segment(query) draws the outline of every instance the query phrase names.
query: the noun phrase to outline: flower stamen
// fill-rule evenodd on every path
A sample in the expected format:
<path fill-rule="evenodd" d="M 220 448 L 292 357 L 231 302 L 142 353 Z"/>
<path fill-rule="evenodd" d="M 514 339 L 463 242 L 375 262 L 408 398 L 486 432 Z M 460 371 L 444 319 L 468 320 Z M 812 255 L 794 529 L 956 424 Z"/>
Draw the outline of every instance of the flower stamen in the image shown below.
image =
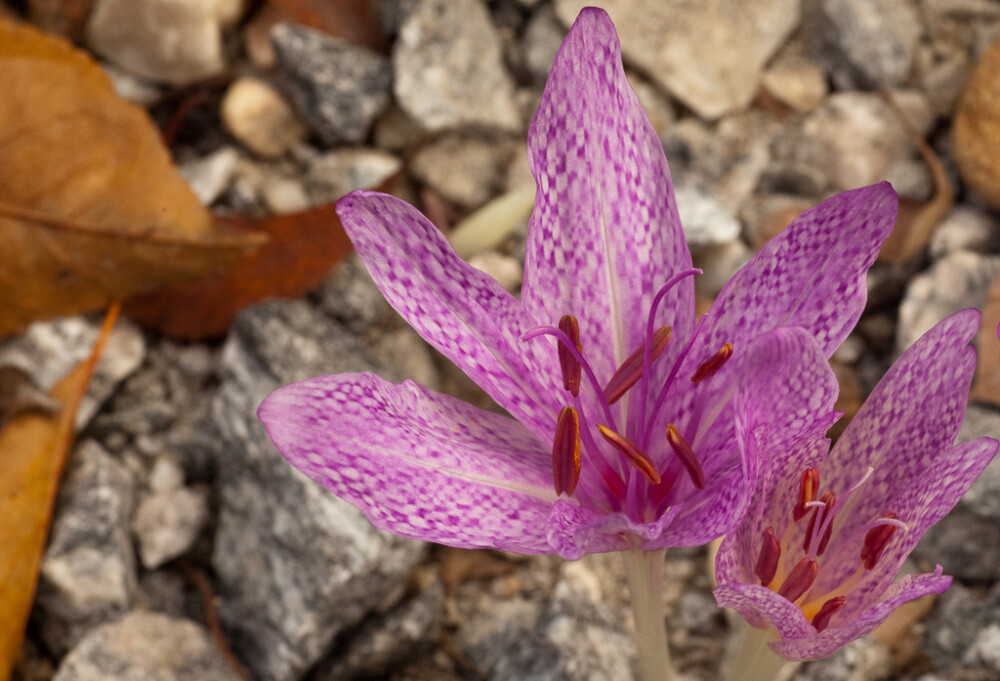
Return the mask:
<path fill-rule="evenodd" d="M 898 515 L 892 512 L 887 512 L 866 534 L 860 557 L 865 570 L 873 570 L 890 540 L 899 528 Z"/>
<path fill-rule="evenodd" d="M 572 496 L 578 483 L 581 469 L 581 455 L 579 417 L 574 407 L 564 406 L 558 417 L 552 451 L 554 487 L 557 495 L 566 494 Z"/>
<path fill-rule="evenodd" d="M 755 567 L 755 574 L 761 581 L 761 585 L 768 586 L 774 578 L 776 574 L 781 554 L 781 546 L 773 527 L 769 527 L 764 530 L 764 537 L 759 557 Z"/>
<path fill-rule="evenodd" d="M 811 557 L 821 556 L 825 551 L 832 535 L 832 516 L 837 499 L 836 495 L 831 491 L 826 491 L 818 502 L 811 502 L 806 505 L 814 509 L 806 532 L 803 550 Z"/>
<path fill-rule="evenodd" d="M 819 472 L 816 468 L 810 467 L 803 472 L 800 484 L 799 497 L 798 503 L 793 511 L 793 519 L 796 523 L 807 515 L 809 509 L 808 504 L 816 499 L 818 493 L 819 483 Z"/>
<path fill-rule="evenodd" d="M 625 458 L 630 463 L 651 483 L 658 484 L 661 479 L 648 455 L 632 442 L 620 434 L 598 423 L 597 428 L 604 439 L 617 449 Z"/>
<path fill-rule="evenodd" d="M 633 386 L 637 383 L 644 373 L 646 344 L 644 344 L 631 354 L 620 366 L 608 382 L 603 391 L 603 397 L 608 405 L 612 405 L 616 402 Z M 660 356 L 670 340 L 671 332 L 671 327 L 663 326 L 653 334 L 649 355 L 649 365 Z"/>
<path fill-rule="evenodd" d="M 696 384 L 715 375 L 726 363 L 731 357 L 733 353 L 733 344 L 727 341 L 713 356 L 700 365 L 690 379 L 692 383 Z"/>
<path fill-rule="evenodd" d="M 816 561 L 808 557 L 800 560 L 783 582 L 777 593 L 793 603 L 810 589 L 818 573 L 818 565 Z"/>
<path fill-rule="evenodd" d="M 668 424 L 666 435 L 668 441 L 681 463 L 688 473 L 695 487 L 699 489 L 704 489 L 706 485 L 706 481 L 704 473 L 692 449 L 683 438 L 674 424 Z"/>
<path fill-rule="evenodd" d="M 825 601 L 820 609 L 812 619 L 811 623 L 818 632 L 824 631 L 829 625 L 832 616 L 844 606 L 847 601 L 847 596 L 836 596 Z"/>
<path fill-rule="evenodd" d="M 558 357 L 563 379 L 564 389 L 570 392 L 575 398 L 579 393 L 581 374 L 581 364 L 565 345 L 561 343 L 557 346 Z M 558 328 L 566 335 L 568 339 L 576 349 L 578 355 L 582 355 L 582 347 L 578 321 L 574 316 L 564 315 L 559 322 Z"/>

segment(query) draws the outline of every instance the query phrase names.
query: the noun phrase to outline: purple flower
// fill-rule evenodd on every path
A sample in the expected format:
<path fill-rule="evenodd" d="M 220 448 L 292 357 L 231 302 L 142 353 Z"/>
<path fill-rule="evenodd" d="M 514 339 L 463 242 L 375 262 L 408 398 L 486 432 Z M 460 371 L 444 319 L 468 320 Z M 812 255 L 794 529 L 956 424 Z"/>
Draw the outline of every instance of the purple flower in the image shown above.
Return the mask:
<path fill-rule="evenodd" d="M 800 330 L 778 330 L 782 343 L 758 344 L 751 349 L 735 399 L 738 416 L 737 433 L 742 445 L 757 452 L 761 466 L 758 486 L 747 515 L 723 543 L 717 556 L 718 605 L 737 609 L 753 627 L 773 629 L 772 649 L 787 660 L 819 659 L 874 629 L 900 604 L 928 593 L 942 593 L 952 582 L 939 565 L 934 573 L 907 576 L 894 584 L 897 572 L 924 532 L 950 510 L 996 454 L 998 442 L 988 437 L 953 445 L 964 414 L 977 354 L 969 344 L 978 329 L 980 314 L 966 309 L 941 322 L 904 353 L 886 374 L 831 451 L 825 432 L 839 414 L 832 412 L 837 382 L 812 338 Z M 772 369 L 779 360 L 793 371 L 778 373 Z"/>
<path fill-rule="evenodd" d="M 830 355 L 856 322 L 865 300 L 864 275 L 895 219 L 896 195 L 886 183 L 837 195 L 802 215 L 737 274 L 696 326 L 691 261 L 678 218 L 669 172 L 660 141 L 625 79 L 616 32 L 605 11 L 589 8 L 581 13 L 559 51 L 529 134 L 530 165 L 539 187 L 528 236 L 524 284 L 520 301 L 457 256 L 436 228 L 414 208 L 391 196 L 355 191 L 338 202 L 338 213 L 362 260 L 390 304 L 430 343 L 476 381 L 512 418 L 486 412 L 408 381 L 398 386 L 371 374 L 343 374 L 302 381 L 274 392 L 260 407 L 259 414 L 276 446 L 295 466 L 365 512 L 374 525 L 400 535 L 464 547 L 492 547 L 529 554 L 556 552 L 570 559 L 591 552 L 702 544 L 728 530 L 746 510 L 755 469 L 736 444 L 730 395 L 749 341 L 777 326 L 803 326 Z"/>

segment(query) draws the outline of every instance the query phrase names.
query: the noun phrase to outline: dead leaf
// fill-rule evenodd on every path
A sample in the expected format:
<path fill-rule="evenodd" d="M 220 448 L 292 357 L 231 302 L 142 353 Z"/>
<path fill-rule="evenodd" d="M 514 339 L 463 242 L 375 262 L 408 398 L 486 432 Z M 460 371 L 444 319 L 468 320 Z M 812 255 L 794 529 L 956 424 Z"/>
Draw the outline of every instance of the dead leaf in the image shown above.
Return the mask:
<path fill-rule="evenodd" d="M 510 574 L 516 571 L 517 564 L 503 558 L 488 550 L 476 549 L 465 549 L 441 546 L 438 555 L 440 566 L 442 582 L 448 592 L 452 592 L 463 583 L 476 579 L 490 579 Z"/>
<path fill-rule="evenodd" d="M 995 208 L 1000 207 L 1000 165 L 996 162 L 1000 154 L 1000 36 L 985 50 L 967 82 L 956 111 L 953 126 L 954 156 L 962 180 Z"/>
<path fill-rule="evenodd" d="M 96 0 L 28 0 L 29 15 L 31 22 L 45 32 L 57 34 L 75 42 L 81 37 L 85 26 Z"/>
<path fill-rule="evenodd" d="M 23 412 L 38 411 L 50 414 L 58 411 L 59 404 L 41 388 L 36 385 L 29 374 L 21 368 L 13 365 L 2 365 L 0 369 L 0 428 L 4 425 L 9 419 Z"/>
<path fill-rule="evenodd" d="M 11 420 L 0 433 L 0 602 L 3 606 L 0 610 L 0 681 L 8 679 L 20 649 L 37 582 L 39 568 L 47 537 L 49 522 L 61 473 L 74 436 L 74 425 L 77 408 L 84 395 L 106 340 L 117 316 L 117 304 L 107 314 L 98 340 L 90 357 L 79 365 L 52 389 L 51 395 L 61 406 L 60 414 L 52 416 L 35 413 L 25 413 Z"/>
<path fill-rule="evenodd" d="M 894 112 L 914 144 L 918 149 L 931 174 L 934 184 L 934 196 L 927 204 L 905 199 L 900 200 L 899 211 L 893 230 L 883 245 L 878 256 L 879 260 L 893 264 L 903 264 L 918 255 L 929 242 L 934 230 L 954 204 L 954 189 L 938 156 L 918 132 L 902 110 L 895 103 L 890 94 L 883 92 L 882 97 Z"/>
<path fill-rule="evenodd" d="M 269 235 L 269 242 L 259 250 L 220 274 L 202 281 L 180 284 L 132 299 L 126 303 L 126 314 L 148 327 L 169 335 L 186 339 L 205 339 L 224 335 L 238 311 L 250 304 L 270 297 L 297 298 L 317 286 L 334 264 L 350 251 L 351 246 L 331 203 L 299 213 L 273 216 L 257 219 L 237 216 L 218 219 L 233 227 L 252 228 Z"/>
<path fill-rule="evenodd" d="M 19 330 L 34 320 L 97 309 L 114 300 L 181 280 L 202 277 L 250 252 L 264 240 L 260 235 L 220 230 L 175 169 L 153 123 L 143 110 L 119 98 L 96 62 L 61 39 L 41 34 L 31 27 L 0 19 L 0 80 L 4 85 L 4 100 L 0 113 L 0 247 L 0 336 Z"/>
<path fill-rule="evenodd" d="M 997 330 L 1000 323 L 1000 277 L 997 277 L 992 283 L 984 305 L 982 321 L 976 340 L 978 355 L 978 370 L 971 389 L 970 400 L 989 403 L 1000 407 L 1000 345 L 998 341 Z"/>

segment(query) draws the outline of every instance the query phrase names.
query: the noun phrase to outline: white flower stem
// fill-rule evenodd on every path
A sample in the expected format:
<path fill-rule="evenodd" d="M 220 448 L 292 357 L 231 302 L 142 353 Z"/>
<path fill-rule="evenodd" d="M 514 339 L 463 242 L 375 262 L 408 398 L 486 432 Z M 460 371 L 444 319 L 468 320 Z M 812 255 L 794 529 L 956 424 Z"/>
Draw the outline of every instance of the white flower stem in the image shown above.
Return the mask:
<path fill-rule="evenodd" d="M 775 640 L 775 633 L 770 629 L 757 629 L 747 625 L 743 630 L 736 655 L 730 662 L 726 676 L 727 681 L 775 681 L 789 678 L 800 663 L 789 662 L 778 655 L 770 648 L 769 643 Z"/>
<path fill-rule="evenodd" d="M 636 549 L 623 552 L 626 569 L 635 624 L 635 638 L 638 655 L 638 681 L 671 681 L 674 677 L 668 653 L 663 600 L 663 576 L 665 549 L 646 551 Z"/>

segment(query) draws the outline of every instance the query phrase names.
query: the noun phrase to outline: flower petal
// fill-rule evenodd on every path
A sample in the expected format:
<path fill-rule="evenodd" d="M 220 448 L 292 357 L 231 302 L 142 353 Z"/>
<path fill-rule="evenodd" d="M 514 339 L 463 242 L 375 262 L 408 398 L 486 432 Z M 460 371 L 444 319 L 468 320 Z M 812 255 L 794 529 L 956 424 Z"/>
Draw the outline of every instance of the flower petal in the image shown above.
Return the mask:
<path fill-rule="evenodd" d="M 963 418 L 976 362 L 976 352 L 969 344 L 977 331 L 981 314 L 972 309 L 959 312 L 942 321 L 907 350 L 892 366 L 873 391 L 834 447 L 822 469 L 821 476 L 831 484 L 846 489 L 833 489 L 838 495 L 860 480 L 869 466 L 875 469 L 844 525 L 837 528 L 838 534 L 849 535 L 858 527 L 892 509 L 883 507 L 889 500 L 904 496 L 937 468 L 949 466 L 947 458 Z"/>
<path fill-rule="evenodd" d="M 941 575 L 941 566 L 937 566 L 937 570 L 933 573 L 906 576 L 898 583 L 893 585 L 886 590 L 881 601 L 858 616 L 848 620 L 838 627 L 837 622 L 843 621 L 842 614 L 846 609 L 834 615 L 834 624 L 819 634 L 800 638 L 788 638 L 771 644 L 772 649 L 787 660 L 816 660 L 826 657 L 853 640 L 871 632 L 879 625 L 897 608 L 904 603 L 928 594 L 945 592 L 951 585 L 951 577 Z M 848 604 L 853 596 L 848 595 Z"/>
<path fill-rule="evenodd" d="M 440 231 L 415 209 L 395 197 L 371 192 L 353 192 L 337 202 L 337 212 L 361 259 L 388 302 L 427 341 L 455 363 L 505 409 L 543 440 L 553 435 L 556 417 L 562 405 L 555 400 L 563 393 L 554 343 L 547 339 L 523 342 L 520 335 L 538 325 L 521 304 L 493 279 L 459 259 Z"/>
<path fill-rule="evenodd" d="M 407 381 L 398 386 L 372 374 L 345 374 L 313 378 L 286 386 L 267 396 L 257 412 L 277 448 L 294 466 L 364 512 L 375 526 L 399 535 L 461 547 L 490 547 L 530 554 L 551 553 L 544 528 L 555 497 L 551 484 L 550 454 L 526 429 L 507 417 L 479 410 L 458 400 Z"/>
<path fill-rule="evenodd" d="M 538 188 L 528 239 L 522 300 L 534 317 L 551 324 L 567 313 L 579 318 L 583 347 L 601 380 L 607 380 L 632 351 L 645 342 L 646 318 L 654 294 L 670 277 L 692 266 L 678 217 L 667 163 L 658 137 L 624 76 L 617 33 L 606 12 L 595 7 L 583 9 L 559 50 L 529 134 L 529 160 Z M 675 338 L 661 363 L 668 367 L 690 333 L 694 311 L 692 282 L 687 277 L 666 295 L 660 306 L 656 326 L 672 325 Z"/>
<path fill-rule="evenodd" d="M 802 611 L 794 604 L 766 587 L 754 584 L 727 584 L 718 586 L 713 592 L 718 606 L 736 610 L 753 626 L 757 628 L 771 627 L 776 630 L 782 639 L 802 639 L 815 635 L 816 631 L 808 621 Z"/>
<path fill-rule="evenodd" d="M 652 550 L 666 547 L 662 542 L 664 528 L 669 526 L 680 509 L 675 507 L 668 510 L 652 523 L 637 523 L 630 519 L 627 514 L 620 512 L 607 513 L 584 507 L 564 499 L 559 499 L 554 506 L 548 523 L 547 534 L 550 544 L 561 557 L 568 560 L 576 560 L 586 553 L 596 553 L 628 550 L 636 548 L 634 541 L 639 540 L 638 548 L 642 550 Z"/>

